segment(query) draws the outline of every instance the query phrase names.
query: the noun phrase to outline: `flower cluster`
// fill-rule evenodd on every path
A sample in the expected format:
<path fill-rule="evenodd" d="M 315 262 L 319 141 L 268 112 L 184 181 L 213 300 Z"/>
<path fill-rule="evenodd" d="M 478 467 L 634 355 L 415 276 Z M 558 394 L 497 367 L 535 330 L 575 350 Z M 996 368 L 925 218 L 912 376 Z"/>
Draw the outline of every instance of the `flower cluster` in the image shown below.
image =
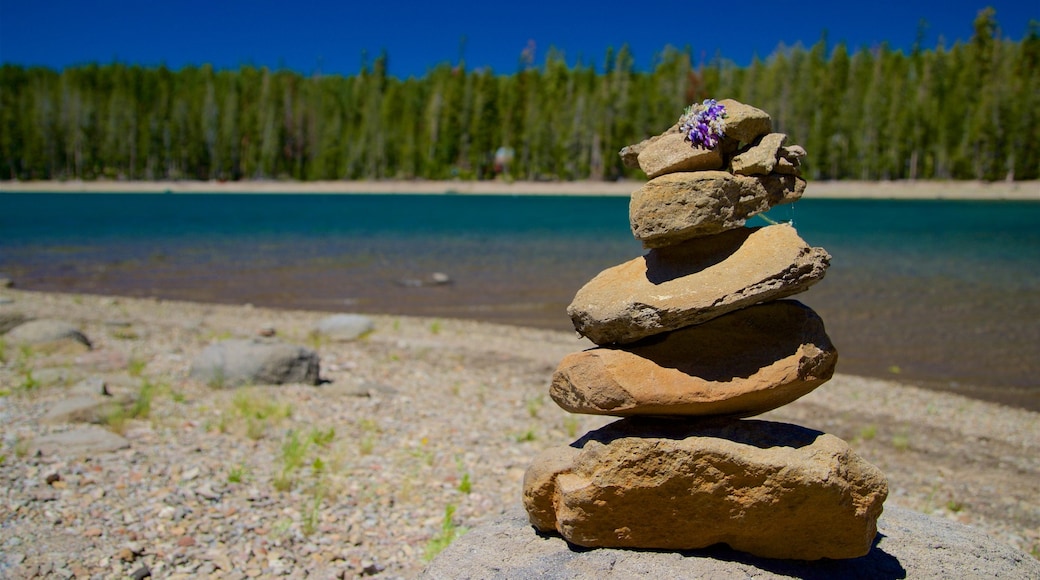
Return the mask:
<path fill-rule="evenodd" d="M 726 116 L 725 107 L 713 99 L 706 99 L 700 104 L 695 104 L 686 108 L 679 120 L 680 124 L 680 132 L 684 133 L 685 141 L 689 141 L 694 148 L 712 149 L 718 145 L 720 139 L 724 136 L 723 125 L 723 120 Z"/>

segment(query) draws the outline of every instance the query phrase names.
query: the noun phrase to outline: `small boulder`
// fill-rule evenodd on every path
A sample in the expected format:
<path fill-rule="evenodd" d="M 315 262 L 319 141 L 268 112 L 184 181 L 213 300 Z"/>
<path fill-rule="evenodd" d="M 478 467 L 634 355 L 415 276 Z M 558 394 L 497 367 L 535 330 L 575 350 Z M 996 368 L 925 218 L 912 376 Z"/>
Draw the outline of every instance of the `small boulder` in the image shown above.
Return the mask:
<path fill-rule="evenodd" d="M 88 350 L 92 347 L 89 339 L 76 327 L 64 321 L 49 319 L 39 319 L 25 322 L 8 331 L 5 335 L 5 340 L 13 344 L 38 346 L 48 350 Z"/>
<path fill-rule="evenodd" d="M 316 334 L 340 341 L 349 341 L 357 339 L 372 332 L 374 328 L 374 324 L 371 318 L 363 315 L 355 314 L 336 314 L 322 319 L 317 324 L 314 330 Z"/>
<path fill-rule="evenodd" d="M 760 137 L 770 133 L 772 129 L 771 118 L 767 113 L 752 106 L 741 103 L 732 99 L 724 99 L 717 102 L 725 107 L 726 115 L 723 121 L 723 129 L 725 136 L 725 141 L 733 141 L 743 143 L 751 143 Z"/>
<path fill-rule="evenodd" d="M 676 244 L 690 239 L 707 236 L 743 226 L 748 218 L 778 205 L 792 202 L 801 198 L 807 184 L 804 180 L 791 176 L 748 176 L 734 175 L 724 171 L 704 171 L 667 174 L 650 180 L 632 194 L 629 206 L 630 222 L 633 234 L 645 247 L 656 248 Z"/>
<path fill-rule="evenodd" d="M 677 121 L 674 125 L 662 133 L 648 138 L 638 143 L 627 146 L 618 151 L 623 163 L 626 167 L 634 169 L 639 167 L 638 156 L 646 147 L 663 136 L 669 134 L 678 132 L 680 125 Z"/>
<path fill-rule="evenodd" d="M 88 425 L 79 427 L 66 431 L 37 437 L 29 443 L 29 454 L 57 455 L 68 457 L 73 456 L 84 456 L 120 450 L 130 447 L 130 443 L 123 437 L 97 426 Z"/>
<path fill-rule="evenodd" d="M 313 350 L 280 342 L 258 339 L 248 340 L 235 339 L 219 342 L 206 347 L 193 361 L 190 374 L 192 378 L 216 387 L 232 387 L 250 384 L 279 384 L 292 383 L 317 384 L 319 379 L 319 357 Z"/>
<path fill-rule="evenodd" d="M 43 423 L 84 423 L 103 424 L 111 417 L 119 413 L 134 403 L 131 397 L 109 397 L 98 395 L 75 395 L 56 402 L 39 420 Z"/>
<path fill-rule="evenodd" d="M 0 309 L 0 335 L 2 335 L 14 328 L 30 320 L 30 317 L 19 311 L 9 308 Z"/>
<path fill-rule="evenodd" d="M 731 162 L 733 174 L 752 176 L 752 175 L 767 175 L 773 172 L 777 164 L 781 148 L 786 141 L 787 135 L 780 133 L 770 133 L 759 139 L 755 144 L 733 158 Z"/>
<path fill-rule="evenodd" d="M 665 133 L 657 139 L 647 144 L 638 155 L 638 165 L 651 179 L 666 174 L 678 172 L 686 172 L 721 169 L 724 164 L 722 154 L 718 148 L 710 149 L 701 149 L 692 147 L 683 134 L 678 132 Z"/>
<path fill-rule="evenodd" d="M 832 435 L 790 424 L 752 420 L 686 422 L 626 418 L 589 433 L 568 447 L 550 448 L 537 457 L 524 479 L 524 503 L 534 527 L 544 532 L 555 532 L 578 546 L 684 550 L 704 548 L 720 543 L 759 557 L 804 560 L 859 558 L 869 553 L 875 540 L 878 519 L 888 492 L 887 480 L 877 468 L 856 455 L 844 441 Z"/>
<path fill-rule="evenodd" d="M 774 171 L 779 174 L 796 176 L 801 177 L 801 160 L 807 155 L 803 147 L 797 145 L 780 147 L 779 155 Z"/>
<path fill-rule="evenodd" d="M 628 344 L 650 336 L 705 322 L 729 312 L 758 303 L 783 298 L 804 291 L 824 277 L 831 257 L 824 249 L 807 246 L 791 225 L 780 224 L 758 228 L 742 228 L 668 247 L 650 250 L 646 255 L 602 271 L 578 291 L 567 311 L 577 331 L 599 345 Z"/>
<path fill-rule="evenodd" d="M 837 361 L 837 352 L 825 332 L 823 322 L 815 312 L 795 301 L 775 301 L 735 311 L 702 324 L 659 335 L 627 347 L 600 347 L 568 355 L 561 362 L 552 380 L 549 394 L 563 410 L 575 413 L 623 416 L 639 415 L 696 416 L 722 415 L 746 417 L 759 414 L 794 401 L 830 379 Z"/>

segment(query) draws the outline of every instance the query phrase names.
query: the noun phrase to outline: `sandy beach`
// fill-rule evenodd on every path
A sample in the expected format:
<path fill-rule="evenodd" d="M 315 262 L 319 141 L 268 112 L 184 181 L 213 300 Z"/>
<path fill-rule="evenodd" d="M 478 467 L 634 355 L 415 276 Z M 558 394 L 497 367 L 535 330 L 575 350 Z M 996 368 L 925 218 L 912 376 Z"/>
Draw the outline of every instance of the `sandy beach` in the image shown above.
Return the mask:
<path fill-rule="evenodd" d="M 157 578 L 305 576 L 413 578 L 424 566 L 424 555 L 451 530 L 476 527 L 519 505 L 522 473 L 535 455 L 548 446 L 567 444 L 610 418 L 568 415 L 547 397 L 550 376 L 563 355 L 589 346 L 573 333 L 446 319 L 374 315 L 375 331 L 361 340 L 338 342 L 313 339 L 311 329 L 329 313 L 0 289 L 0 312 L 59 319 L 77 325 L 94 345 L 90 351 L 49 353 L 7 345 L 0 371 L 0 424 L 3 436 L 0 466 L 0 577 L 125 577 L 146 568 Z M 842 375 L 812 393 L 762 418 L 796 423 L 838 435 L 888 475 L 891 494 L 887 502 L 976 527 L 1036 558 L 1040 555 L 1040 414 L 890 382 Z M 218 388 L 189 378 L 191 362 L 209 343 L 255 336 L 262 331 L 319 352 L 323 384 Z M 102 420 L 100 427 L 126 438 L 127 449 L 83 456 L 69 451 L 32 452 L 36 438 L 83 428 L 83 423 L 42 419 L 65 399 L 101 384 L 117 397 L 148 398 L 132 416 Z M 290 465 L 289 453 L 304 436 L 303 460 Z"/>
<path fill-rule="evenodd" d="M 254 193 L 387 194 L 396 193 L 421 194 L 541 195 L 629 195 L 643 183 L 631 180 L 613 182 L 591 181 L 558 182 L 444 181 L 387 180 L 383 181 L 325 181 L 307 182 L 273 181 L 206 182 L 196 181 L 100 181 L 62 181 L 0 182 L 0 192 L 129 193 Z M 853 181 L 816 181 L 809 184 L 804 197 L 814 199 L 832 198 L 837 199 L 931 199 L 1040 201 L 1040 182 L 912 181 L 875 182 Z"/>

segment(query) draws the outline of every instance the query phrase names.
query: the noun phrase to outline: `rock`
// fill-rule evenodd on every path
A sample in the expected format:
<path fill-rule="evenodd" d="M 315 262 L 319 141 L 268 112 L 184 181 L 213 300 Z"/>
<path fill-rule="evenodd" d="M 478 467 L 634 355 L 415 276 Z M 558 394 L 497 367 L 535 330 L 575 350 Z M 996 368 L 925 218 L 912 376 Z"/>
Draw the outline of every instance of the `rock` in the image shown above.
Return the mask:
<path fill-rule="evenodd" d="M 569 412 L 602 415 L 711 415 L 752 416 L 784 405 L 808 393 L 831 378 L 837 359 L 837 352 L 825 332 L 823 322 L 815 312 L 795 301 L 777 301 L 742 309 L 704 323 L 657 336 L 624 348 L 601 347 L 570 354 L 562 360 L 552 380 L 550 394 L 558 405 Z"/>
<path fill-rule="evenodd" d="M 832 435 L 790 424 L 753 420 L 663 421 L 628 417 L 591 432 L 568 447 L 550 448 L 537 457 L 524 479 L 524 503 L 533 525 L 543 532 L 557 532 L 570 542 L 584 547 L 618 547 L 681 550 L 705 548 L 721 542 L 734 549 L 761 557 L 805 560 L 857 558 L 868 554 L 876 538 L 876 522 L 888 493 L 887 481 L 878 469 L 857 456 L 844 441 Z"/>
<path fill-rule="evenodd" d="M 787 135 L 780 133 L 771 133 L 762 137 L 752 146 L 732 159 L 732 170 L 734 174 L 750 176 L 755 175 L 767 175 L 772 173 L 777 164 L 780 150 L 786 141 Z"/>
<path fill-rule="evenodd" d="M 119 413 L 134 402 L 130 397 L 122 397 L 116 398 L 97 395 L 77 395 L 58 401 L 39 419 L 43 423 L 76 423 L 74 422 L 100 424 L 104 423 L 112 416 Z"/>
<path fill-rule="evenodd" d="M 370 317 L 356 314 L 338 314 L 324 318 L 317 323 L 314 332 L 322 336 L 341 341 L 351 341 L 370 333 L 374 330 L 374 323 Z"/>
<path fill-rule="evenodd" d="M 11 309 L 5 308 L 0 310 L 0 336 L 6 333 L 10 330 L 30 320 L 30 317 L 21 312 Z"/>
<path fill-rule="evenodd" d="M 92 376 L 78 382 L 69 389 L 70 394 L 89 396 L 111 396 L 108 386 L 104 378 L 97 376 Z"/>
<path fill-rule="evenodd" d="M 66 322 L 52 319 L 39 319 L 25 322 L 8 331 L 5 335 L 5 340 L 13 344 L 41 346 L 46 350 L 61 350 L 70 349 L 87 350 L 91 349 L 91 343 L 85 335 L 76 327 Z"/>
<path fill-rule="evenodd" d="M 806 182 L 796 177 L 775 175 L 755 177 L 734 175 L 723 171 L 696 172 L 667 174 L 649 181 L 633 193 L 629 204 L 630 222 L 633 234 L 647 248 L 662 247 L 740 227 L 751 217 L 778 205 L 799 200 L 805 190 Z"/>
<path fill-rule="evenodd" d="M 550 580 L 626 580 L 632 578 L 752 578 L 758 580 L 820 579 L 839 578 L 847 580 L 894 580 L 898 578 L 948 578 L 970 573 L 972 577 L 1023 580 L 1040 578 L 1040 562 L 974 528 L 889 505 L 878 522 L 879 535 L 869 554 L 856 559 L 804 561 L 764 559 L 733 551 L 721 546 L 696 551 L 670 552 L 604 548 L 591 550 L 576 549 L 560 537 L 537 533 L 521 511 L 513 511 L 460 537 L 429 563 L 419 577 L 426 580 L 473 580 L 491 578 L 502 580 L 525 580 L 531 578 Z"/>
<path fill-rule="evenodd" d="M 129 442 L 121 436 L 96 426 L 82 426 L 64 432 L 51 434 L 38 437 L 32 440 L 29 445 L 29 453 L 34 454 L 71 456 L 82 456 L 108 452 L 124 449 L 130 446 Z"/>
<path fill-rule="evenodd" d="M 770 115 L 761 110 L 731 99 L 724 99 L 717 102 L 725 107 L 726 111 L 723 127 L 725 137 L 724 141 L 733 141 L 745 143 L 751 143 L 760 137 L 771 132 L 772 128 Z"/>
<path fill-rule="evenodd" d="M 0 288 L 10 288 L 14 286 L 14 281 L 10 278 L 4 275 L 0 275 Z"/>
<path fill-rule="evenodd" d="M 661 138 L 661 136 L 678 132 L 680 125 L 678 121 L 674 125 L 659 135 L 652 136 L 636 144 L 626 146 L 619 151 L 619 155 L 624 165 L 629 168 L 639 168 L 638 156 L 648 145 Z"/>
<path fill-rule="evenodd" d="M 796 145 L 791 146 L 780 147 L 779 156 L 774 171 L 779 174 L 801 176 L 801 160 L 807 155 L 803 147 Z"/>
<path fill-rule="evenodd" d="M 579 290 L 567 310 L 577 331 L 599 345 L 631 343 L 650 336 L 705 322 L 729 312 L 758 303 L 786 297 L 803 291 L 823 278 L 831 258 L 825 250 L 808 246 L 790 225 L 779 224 L 758 228 L 743 228 L 665 248 L 651 250 L 644 256 L 604 270 Z"/>
<path fill-rule="evenodd" d="M 686 172 L 721 169 L 724 164 L 722 155 L 718 148 L 706 150 L 692 147 L 681 132 L 674 132 L 664 134 L 654 141 L 647 144 L 638 155 L 638 165 L 651 179 L 663 175 L 676 172 Z"/>
<path fill-rule="evenodd" d="M 213 344 L 204 349 L 193 361 L 190 373 L 191 378 L 219 387 L 231 387 L 249 384 L 275 384 L 294 383 L 317 384 L 319 377 L 319 357 L 314 351 L 303 347 L 258 338 L 250 340 L 227 340 Z"/>

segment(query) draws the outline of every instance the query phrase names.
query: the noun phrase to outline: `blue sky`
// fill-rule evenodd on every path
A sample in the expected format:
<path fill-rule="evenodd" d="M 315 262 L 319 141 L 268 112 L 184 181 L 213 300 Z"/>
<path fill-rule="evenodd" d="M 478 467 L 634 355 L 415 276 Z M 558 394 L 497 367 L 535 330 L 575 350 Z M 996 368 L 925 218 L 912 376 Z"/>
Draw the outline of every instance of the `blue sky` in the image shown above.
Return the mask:
<path fill-rule="evenodd" d="M 629 43 L 639 68 L 651 67 L 653 55 L 666 45 L 691 47 L 696 59 L 721 56 L 744 66 L 756 55 L 766 58 L 780 43 L 813 45 L 825 30 L 831 43 L 843 41 L 853 49 L 887 42 L 894 48 L 907 50 L 913 45 L 921 19 L 927 22 L 924 47 L 934 47 L 941 36 L 948 45 L 971 38 L 973 20 L 981 7 L 994 6 L 1003 35 L 1016 40 L 1023 38 L 1030 19 L 1040 20 L 1040 0 L 905 0 L 901 2 L 846 2 L 839 0 L 816 0 L 725 3 L 683 2 L 523 1 L 340 2 L 243 0 L 74 0 L 28 1 L 0 0 L 0 62 L 61 68 L 89 62 L 181 66 L 210 63 L 219 68 L 234 68 L 244 64 L 292 69 L 308 74 L 314 72 L 352 74 L 358 71 L 365 49 L 372 58 L 385 48 L 389 56 L 390 73 L 399 77 L 420 76 L 439 63 L 456 63 L 461 52 L 468 68 L 490 67 L 497 73 L 514 73 L 522 50 L 533 40 L 539 63 L 551 45 L 562 51 L 571 64 L 580 59 L 601 69 L 607 47 Z"/>

